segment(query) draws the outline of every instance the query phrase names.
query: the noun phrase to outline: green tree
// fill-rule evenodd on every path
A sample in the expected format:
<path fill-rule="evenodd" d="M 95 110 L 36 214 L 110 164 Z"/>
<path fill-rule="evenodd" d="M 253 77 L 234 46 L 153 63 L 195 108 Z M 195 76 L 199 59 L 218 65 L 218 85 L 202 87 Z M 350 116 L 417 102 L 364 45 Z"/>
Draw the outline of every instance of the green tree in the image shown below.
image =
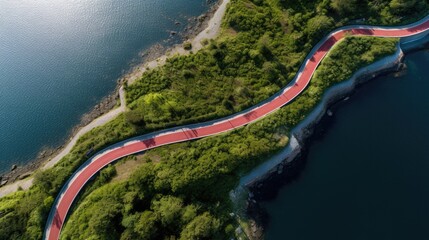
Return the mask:
<path fill-rule="evenodd" d="M 419 0 L 392 0 L 389 5 L 390 8 L 393 14 L 398 15 L 403 15 L 412 13 L 416 11 L 420 11 L 421 9 L 425 7 L 425 3 L 423 1 Z"/>
<path fill-rule="evenodd" d="M 157 228 L 156 224 L 157 222 L 157 218 L 155 213 L 151 211 L 144 211 L 141 215 L 139 219 L 136 223 L 134 228 L 136 233 L 138 233 L 138 235 L 139 239 L 143 239 L 144 240 L 148 239 L 152 239 L 156 236 L 157 232 Z"/>
<path fill-rule="evenodd" d="M 183 206 L 183 200 L 179 198 L 171 196 L 163 196 L 162 198 L 153 202 L 152 207 L 157 216 L 160 220 L 163 226 L 167 228 L 174 228 L 179 225 L 179 220 Z"/>
<path fill-rule="evenodd" d="M 190 222 L 192 220 L 197 216 L 198 207 L 192 204 L 187 206 L 183 209 L 181 219 L 182 223 L 186 224 Z"/>
<path fill-rule="evenodd" d="M 332 0 L 331 2 L 331 6 L 339 15 L 343 16 L 347 14 L 357 10 L 356 7 L 357 7 L 356 2 L 356 0 Z"/>
<path fill-rule="evenodd" d="M 220 228 L 221 224 L 220 221 L 207 212 L 204 213 L 198 216 L 187 225 L 182 232 L 180 238 L 182 240 L 192 240 L 208 238 L 208 237 L 215 238 L 213 237 L 217 235 L 215 234 L 221 232 Z"/>
<path fill-rule="evenodd" d="M 319 40 L 323 37 L 326 32 L 333 28 L 334 24 L 334 23 L 333 19 L 325 15 L 319 15 L 310 19 L 307 23 L 306 33 L 307 33 L 309 39 L 313 40 Z"/>

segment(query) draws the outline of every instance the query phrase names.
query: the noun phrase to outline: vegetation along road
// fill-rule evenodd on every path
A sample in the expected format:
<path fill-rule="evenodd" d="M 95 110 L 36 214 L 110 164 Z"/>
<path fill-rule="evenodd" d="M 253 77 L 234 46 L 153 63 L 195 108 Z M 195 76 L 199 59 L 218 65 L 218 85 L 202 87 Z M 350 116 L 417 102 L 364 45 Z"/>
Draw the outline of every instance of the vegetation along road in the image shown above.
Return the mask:
<path fill-rule="evenodd" d="M 277 94 L 264 102 L 244 111 L 225 118 L 200 124 L 196 124 L 164 130 L 130 139 L 113 145 L 99 152 L 90 159 L 76 171 L 63 187 L 54 203 L 48 218 L 45 231 L 45 239 L 58 239 L 68 212 L 75 198 L 86 183 L 98 172 L 104 167 L 114 161 L 129 155 L 168 144 L 192 140 L 209 136 L 232 130 L 250 123 L 259 119 L 267 115 L 292 101 L 296 97 L 304 90 L 309 83 L 317 67 L 324 57 L 336 43 L 345 37 L 350 35 L 365 36 L 388 37 L 407 37 L 419 34 L 429 29 L 429 17 L 415 23 L 407 26 L 391 28 L 387 27 L 356 26 L 350 27 L 344 27 L 333 32 L 320 41 L 312 50 L 301 67 L 296 77 L 290 84 Z"/>

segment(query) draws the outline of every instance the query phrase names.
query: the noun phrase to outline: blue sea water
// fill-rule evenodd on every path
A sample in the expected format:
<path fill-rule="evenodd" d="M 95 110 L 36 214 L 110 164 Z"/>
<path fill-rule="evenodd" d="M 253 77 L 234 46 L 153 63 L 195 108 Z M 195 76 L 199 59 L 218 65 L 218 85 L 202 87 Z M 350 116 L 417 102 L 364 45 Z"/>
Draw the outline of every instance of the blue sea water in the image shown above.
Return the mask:
<path fill-rule="evenodd" d="M 182 31 L 189 17 L 200 15 L 208 9 L 206 0 L 67 0 L 2 0 L 0 4 L 0 172 L 8 170 L 12 164 L 23 164 L 34 158 L 43 146 L 55 146 L 64 141 L 73 126 L 79 123 L 81 116 L 115 88 L 117 79 L 129 68 L 131 63 L 138 58 L 138 53 L 157 43 L 169 39 L 169 30 Z M 182 22 L 180 26 L 175 25 L 175 21 Z"/>
<path fill-rule="evenodd" d="M 412 239 L 429 239 L 429 102 L 428 98 L 429 86 L 429 51 L 425 50 L 406 55 L 406 62 L 408 69 L 405 75 L 398 77 L 390 75 L 378 78 L 364 85 L 350 99 L 334 113 L 333 121 L 328 127 L 324 136 L 311 144 L 304 169 L 296 180 L 282 187 L 275 199 L 261 203 L 269 215 L 270 220 L 266 232 L 266 239 L 312 240 L 316 239 L 347 240 Z"/>

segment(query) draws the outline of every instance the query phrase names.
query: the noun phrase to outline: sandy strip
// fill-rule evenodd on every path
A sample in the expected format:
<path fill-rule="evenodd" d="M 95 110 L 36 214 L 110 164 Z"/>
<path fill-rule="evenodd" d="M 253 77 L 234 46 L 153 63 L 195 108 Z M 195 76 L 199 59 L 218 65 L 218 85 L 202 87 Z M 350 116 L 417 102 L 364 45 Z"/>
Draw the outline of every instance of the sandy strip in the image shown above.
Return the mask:
<path fill-rule="evenodd" d="M 196 52 L 200 50 L 203 46 L 200 42 L 204 39 L 213 39 L 219 35 L 220 29 L 222 19 L 225 14 L 227 5 L 231 0 L 221 0 L 222 2 L 210 20 L 209 20 L 207 28 L 200 32 L 199 34 L 189 41 L 192 45 L 192 52 Z M 184 49 L 182 45 L 176 45 L 164 55 L 154 60 L 144 63 L 140 66 L 136 67 L 134 71 L 130 74 L 126 76 L 128 84 L 132 84 L 135 80 L 139 79 L 142 75 L 148 68 L 151 69 L 164 65 L 167 59 L 172 56 L 177 55 L 186 55 L 190 54 L 190 51 Z"/>
<path fill-rule="evenodd" d="M 101 116 L 79 130 L 75 136 L 71 139 L 67 145 L 61 152 L 46 163 L 40 168 L 44 170 L 50 168 L 60 161 L 65 156 L 69 153 L 80 137 L 91 130 L 99 126 L 101 126 L 113 119 L 126 110 L 125 93 L 122 86 L 119 91 L 121 106 Z M 221 22 L 226 11 L 226 7 L 230 0 L 220 0 L 222 2 L 208 23 L 208 27 L 201 32 L 193 39 L 189 40 L 193 46 L 192 51 L 195 52 L 202 48 L 201 40 L 206 39 L 213 39 L 219 35 Z M 132 73 L 127 76 L 129 84 L 133 82 L 141 76 L 145 71 L 147 67 L 152 68 L 164 65 L 168 57 L 178 54 L 188 55 L 189 51 L 185 50 L 180 44 L 172 49 L 165 55 L 155 60 L 145 63 L 143 63 L 141 67 L 137 67 Z M 33 177 L 29 177 L 6 185 L 0 188 L 0 198 L 9 194 L 17 191 L 19 187 L 25 190 L 29 189 L 32 185 Z"/>
<path fill-rule="evenodd" d="M 126 110 L 125 93 L 122 87 L 119 90 L 119 94 L 121 103 L 120 107 L 116 108 L 105 114 L 97 118 L 90 123 L 79 130 L 72 138 L 68 143 L 64 149 L 57 155 L 44 164 L 41 168 L 43 170 L 50 168 L 53 166 L 69 153 L 80 137 L 90 131 L 94 128 L 103 125 L 109 121 L 117 117 L 118 115 Z M 25 179 L 17 181 L 11 184 L 6 185 L 0 188 L 0 198 L 8 194 L 16 191 L 20 187 L 25 190 L 32 186 L 33 176 Z"/>

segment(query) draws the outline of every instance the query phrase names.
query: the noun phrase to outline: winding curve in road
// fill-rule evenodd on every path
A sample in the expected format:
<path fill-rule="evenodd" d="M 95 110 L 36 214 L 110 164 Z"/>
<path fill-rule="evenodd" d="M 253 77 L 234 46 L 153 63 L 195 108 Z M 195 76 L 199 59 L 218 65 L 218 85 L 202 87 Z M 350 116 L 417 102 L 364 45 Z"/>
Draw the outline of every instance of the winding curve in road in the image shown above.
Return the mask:
<path fill-rule="evenodd" d="M 197 139 L 225 132 L 246 125 L 259 119 L 267 115 L 292 101 L 295 98 L 307 87 L 315 70 L 325 56 L 333 46 L 347 35 L 385 37 L 407 37 L 412 36 L 426 32 L 429 28 L 429 15 L 423 19 L 415 23 L 406 26 L 396 27 L 354 26 L 341 27 L 337 30 L 332 32 L 318 43 L 307 56 L 305 60 L 293 81 L 278 93 L 265 101 L 255 106 L 244 111 L 222 119 L 207 122 L 168 129 L 149 134 L 144 135 L 120 142 L 109 147 L 99 152 L 91 158 L 76 171 L 64 185 L 57 197 L 50 212 L 45 229 L 44 235 L 44 239 L 55 240 L 59 239 L 60 233 L 69 210 L 75 198 L 86 183 L 98 172 L 107 165 L 123 157 L 150 149 L 169 144 Z"/>

